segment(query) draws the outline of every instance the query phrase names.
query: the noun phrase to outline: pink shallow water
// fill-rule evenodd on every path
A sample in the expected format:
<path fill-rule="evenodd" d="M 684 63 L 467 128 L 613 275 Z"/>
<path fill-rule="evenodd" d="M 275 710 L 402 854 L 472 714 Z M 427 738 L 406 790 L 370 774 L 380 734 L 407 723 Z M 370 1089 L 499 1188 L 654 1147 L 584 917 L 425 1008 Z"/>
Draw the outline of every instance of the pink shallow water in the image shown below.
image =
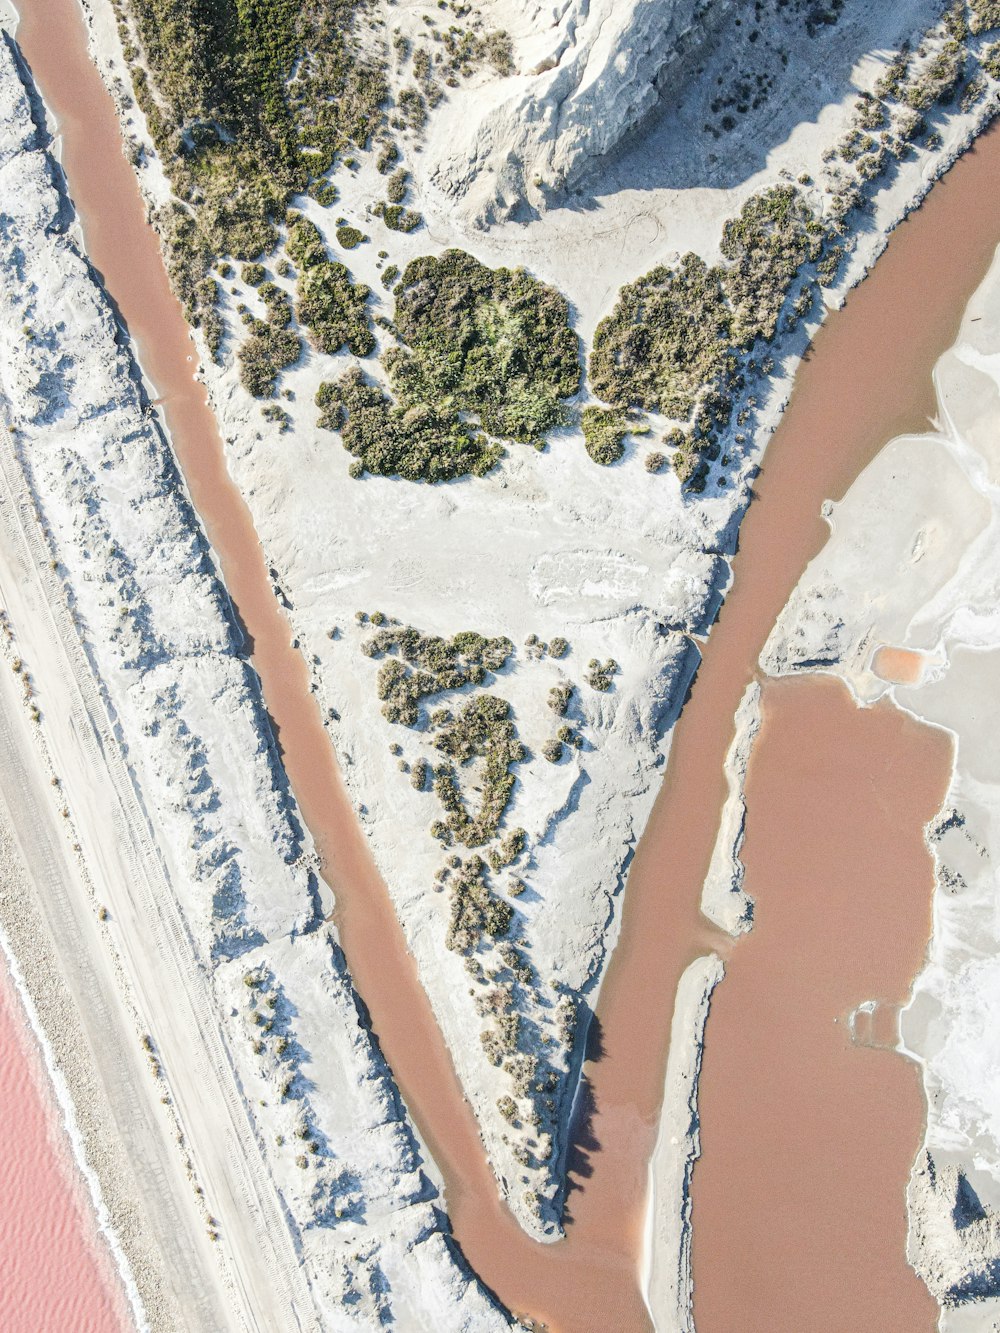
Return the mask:
<path fill-rule="evenodd" d="M 132 1326 L 110 1253 L 97 1230 L 85 1185 L 74 1163 L 66 1131 L 58 1115 L 43 1061 L 7 969 L 0 959 L 0 1330 L 4 1333 L 122 1333 Z"/>

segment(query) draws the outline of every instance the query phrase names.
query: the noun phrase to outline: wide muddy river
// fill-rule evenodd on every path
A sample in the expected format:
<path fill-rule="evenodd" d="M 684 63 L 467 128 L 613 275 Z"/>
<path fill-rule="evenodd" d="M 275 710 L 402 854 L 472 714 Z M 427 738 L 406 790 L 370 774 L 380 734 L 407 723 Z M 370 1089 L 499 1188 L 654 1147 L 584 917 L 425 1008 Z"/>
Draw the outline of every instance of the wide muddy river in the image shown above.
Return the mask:
<path fill-rule="evenodd" d="M 935 188 L 927 204 L 896 235 L 875 271 L 822 332 L 769 454 L 741 539 L 735 585 L 676 733 L 664 788 L 632 865 L 624 900 L 622 934 L 602 990 L 572 1163 L 568 1239 L 545 1247 L 527 1239 L 500 1203 L 477 1130 L 342 782 L 302 661 L 274 595 L 249 512 L 227 473 L 222 444 L 203 389 L 193 378 L 193 348 L 121 144 L 115 110 L 87 53 L 85 29 L 75 0 L 30 0 L 16 34 L 62 136 L 62 162 L 83 224 L 88 252 L 135 339 L 147 375 L 161 401 L 176 455 L 247 633 L 294 792 L 320 851 L 337 901 L 336 918 L 350 968 L 409 1109 L 443 1174 L 454 1235 L 472 1266 L 505 1303 L 562 1333 L 625 1333 L 650 1327 L 639 1284 L 647 1163 L 655 1134 L 677 977 L 689 960 L 716 941 L 697 908 L 723 795 L 722 767 L 735 709 L 774 617 L 826 531 L 817 516 L 822 499 L 840 495 L 881 444 L 902 427 L 920 427 L 930 407 L 930 367 L 952 338 L 962 306 L 985 271 L 1000 231 L 993 204 L 1000 161 L 1000 134 L 991 134 Z M 719 1079 L 710 1096 L 720 1138 L 738 1133 L 742 1094 L 735 1082 Z M 729 1243 L 708 1233 L 697 1247 L 698 1272 L 729 1280 Z M 865 905 L 844 884 L 842 909 L 864 913 Z M 912 1156 L 912 1120 L 903 1116 L 899 1135 Z M 902 1199 L 903 1166 L 889 1194 Z M 872 1053 L 851 1051 L 860 1069 Z M 806 1246 L 787 1263 L 807 1263 Z M 926 904 L 917 923 L 926 937 Z M 829 1142 L 809 1151 L 837 1151 Z"/>

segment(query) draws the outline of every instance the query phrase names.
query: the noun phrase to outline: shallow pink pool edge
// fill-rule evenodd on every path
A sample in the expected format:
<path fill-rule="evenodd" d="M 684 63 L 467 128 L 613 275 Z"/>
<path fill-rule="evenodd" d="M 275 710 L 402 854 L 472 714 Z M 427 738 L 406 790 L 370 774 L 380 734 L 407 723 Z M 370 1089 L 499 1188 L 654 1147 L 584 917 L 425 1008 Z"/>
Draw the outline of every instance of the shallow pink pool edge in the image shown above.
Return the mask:
<path fill-rule="evenodd" d="M 101 1234 L 87 1186 L 75 1160 L 71 1144 L 41 1052 L 5 959 L 0 953 L 0 1329 L 8 1333 L 122 1333 L 134 1327 L 110 1249 Z"/>

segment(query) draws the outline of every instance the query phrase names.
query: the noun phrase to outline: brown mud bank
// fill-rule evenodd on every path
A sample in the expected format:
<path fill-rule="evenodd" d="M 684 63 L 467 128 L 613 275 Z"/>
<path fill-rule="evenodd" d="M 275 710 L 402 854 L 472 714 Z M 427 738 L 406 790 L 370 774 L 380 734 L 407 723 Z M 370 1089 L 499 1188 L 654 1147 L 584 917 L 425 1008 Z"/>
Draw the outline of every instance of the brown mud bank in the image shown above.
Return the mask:
<path fill-rule="evenodd" d="M 246 506 L 227 472 L 223 446 L 203 388 L 193 377 L 195 355 L 123 147 L 114 106 L 87 54 L 85 28 L 75 0 L 30 0 L 16 34 L 62 136 L 62 160 L 92 259 L 136 341 L 145 371 L 161 402 L 174 449 L 248 637 L 291 785 L 336 895 L 338 925 L 352 974 L 402 1094 L 443 1174 L 454 1233 L 472 1267 L 506 1304 L 566 1333 L 628 1333 L 650 1325 L 638 1283 L 648 1162 L 655 1135 L 676 983 L 685 965 L 716 938 L 699 916 L 699 899 L 724 793 L 723 765 L 735 710 L 774 618 L 826 532 L 818 517 L 821 500 L 841 494 L 886 438 L 923 420 L 930 408 L 930 367 L 951 336 L 961 306 L 985 271 L 996 238 L 990 187 L 1000 163 L 1000 135 L 992 133 L 939 184 L 915 217 L 900 228 L 874 272 L 818 337 L 785 420 L 776 435 L 741 535 L 736 582 L 678 726 L 665 785 L 628 877 L 621 937 L 601 991 L 572 1162 L 568 1240 L 548 1247 L 529 1241 L 500 1202 L 471 1110 L 465 1101 L 386 892 L 347 797 L 301 655 L 294 646 Z M 724 1273 L 730 1256 L 715 1251 Z"/>

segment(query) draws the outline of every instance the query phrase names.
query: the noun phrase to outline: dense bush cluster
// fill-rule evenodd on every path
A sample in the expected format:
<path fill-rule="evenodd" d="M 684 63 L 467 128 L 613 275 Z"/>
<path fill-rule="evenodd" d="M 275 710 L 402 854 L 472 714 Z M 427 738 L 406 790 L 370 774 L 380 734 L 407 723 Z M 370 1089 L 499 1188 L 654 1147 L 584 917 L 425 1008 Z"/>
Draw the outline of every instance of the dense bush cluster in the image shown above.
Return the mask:
<path fill-rule="evenodd" d="M 367 312 L 370 289 L 362 284 L 354 284 L 345 265 L 329 259 L 319 231 L 307 218 L 294 219 L 289 231 L 287 252 L 299 270 L 296 286 L 296 313 L 300 322 L 309 332 L 312 341 L 320 351 L 333 355 L 346 346 L 356 356 L 366 356 L 374 350 L 375 342 Z"/>
<path fill-rule="evenodd" d="M 480 856 L 474 855 L 460 865 L 450 879 L 451 898 L 449 923 L 446 938 L 447 948 L 465 954 L 477 947 L 484 932 L 494 938 L 502 937 L 509 930 L 513 917 L 513 910 L 508 903 L 491 892 L 485 878 L 487 866 Z"/>
<path fill-rule="evenodd" d="M 686 254 L 674 267 L 660 267 L 621 290 L 615 309 L 596 329 L 590 364 L 591 382 L 596 393 L 620 411 L 633 406 L 689 422 L 689 430 L 670 433 L 675 446 L 674 467 L 682 482 L 695 491 L 703 488 L 710 458 L 718 456 L 717 437 L 730 423 L 734 394 L 745 386 L 744 370 L 757 368 L 748 356 L 757 340 L 773 341 L 783 307 L 791 299 L 793 283 L 808 262 L 816 263 L 818 276 L 833 281 L 842 251 L 832 244 L 831 231 L 815 216 L 798 186 L 783 184 L 750 196 L 738 216 L 725 223 L 721 247 L 725 263 L 710 267 L 696 254 Z M 588 453 L 601 464 L 620 458 L 621 443 L 614 438 L 614 429 L 625 430 L 624 418 L 601 416 L 597 408 L 585 410 L 583 426 Z M 793 322 L 807 309 L 815 279 L 807 279 L 787 318 Z M 646 465 L 653 472 L 663 466 L 662 454 L 651 454 Z"/>
<path fill-rule="evenodd" d="M 976 34 L 1000 28 L 1000 0 L 970 0 L 970 8 L 971 12 L 970 23 L 971 31 Z"/>
<path fill-rule="evenodd" d="M 582 411 L 581 422 L 587 452 L 596 463 L 607 466 L 620 460 L 624 452 L 624 440 L 627 430 L 624 414 L 619 409 L 608 409 L 589 405 Z"/>
<path fill-rule="evenodd" d="M 421 213 L 408 209 L 397 203 L 385 203 L 380 201 L 372 209 L 373 214 L 381 218 L 387 228 L 394 231 L 405 233 L 409 233 L 418 229 L 424 223 Z"/>
<path fill-rule="evenodd" d="M 438 725 L 434 739 L 435 746 L 459 765 L 466 765 L 476 759 L 482 760 L 482 796 L 479 809 L 473 816 L 469 814 L 452 765 L 445 763 L 437 766 L 433 789 L 445 809 L 446 841 L 458 840 L 468 847 L 481 847 L 494 836 L 509 803 L 516 780 L 509 768 L 526 757 L 526 751 L 518 739 L 516 729 L 510 717 L 510 704 L 504 699 L 488 694 L 480 694 L 467 701 L 456 715 Z"/>
<path fill-rule="evenodd" d="M 559 716 L 564 716 L 567 712 L 573 693 L 573 686 L 568 683 L 552 687 L 549 691 L 548 698 L 549 707 Z"/>
<path fill-rule="evenodd" d="M 610 690 L 613 682 L 613 678 L 619 671 L 618 663 L 613 659 L 608 659 L 603 663 L 596 659 L 591 659 L 585 674 L 586 681 L 595 691 L 606 692 Z"/>
<path fill-rule="evenodd" d="M 296 332 L 269 322 L 253 318 L 249 325 L 250 333 L 239 349 L 240 376 L 242 384 L 255 398 L 268 398 L 274 396 L 276 380 L 281 371 L 295 364 L 301 355 L 301 342 Z"/>
<path fill-rule="evenodd" d="M 758 337 L 770 341 L 776 334 L 778 317 L 792 283 L 805 261 L 819 259 L 825 236 L 824 225 L 814 215 L 799 191 L 793 185 L 780 185 L 754 195 L 745 203 L 738 217 L 727 221 L 724 227 L 721 251 L 730 264 L 724 271 L 724 288 L 732 313 L 731 337 L 741 346 L 749 348 Z"/>
<path fill-rule="evenodd" d="M 318 422 L 322 428 L 340 430 L 344 447 L 357 458 L 354 475 L 399 476 L 410 481 L 441 482 L 469 475 L 484 476 L 500 459 L 503 450 L 450 411 L 430 403 L 406 407 L 393 403 L 378 385 L 368 380 L 357 367 L 353 367 L 336 382 L 323 382 L 317 392 L 316 403 L 322 409 Z"/>
<path fill-rule="evenodd" d="M 490 269 L 463 251 L 448 250 L 439 257 L 424 257 L 409 263 L 396 290 L 395 324 L 405 348 L 393 349 L 385 358 L 393 389 L 402 406 L 411 409 L 430 406 L 440 413 L 467 412 L 477 417 L 486 431 L 499 438 L 535 444 L 565 419 L 563 400 L 577 391 L 580 379 L 577 337 L 570 328 L 567 301 L 558 293 L 522 270 Z"/>
<path fill-rule="evenodd" d="M 224 254 L 250 261 L 273 249 L 289 198 L 323 178 L 346 145 L 366 143 L 381 118 L 387 87 L 381 66 L 362 55 L 353 31 L 357 0 L 164 0 L 127 0 L 115 8 L 137 98 L 177 195 L 185 203 L 165 211 L 160 218 L 171 253 L 171 277 L 189 315 L 196 322 L 209 312 L 197 286 L 209 266 Z"/>
<path fill-rule="evenodd" d="M 637 406 L 682 418 L 690 413 L 703 386 L 720 374 L 728 346 L 731 315 L 724 299 L 721 270 L 708 267 L 698 255 L 687 254 L 673 270 L 662 266 L 621 289 L 616 307 L 597 327 L 590 360 L 590 374 L 593 391 L 606 401 L 620 407 Z"/>
<path fill-rule="evenodd" d="M 425 636 L 413 627 L 391 624 L 380 628 L 361 646 L 366 655 L 375 658 L 392 655 L 379 672 L 379 698 L 384 701 L 383 714 L 389 721 L 415 727 L 419 717 L 418 704 L 427 696 L 485 683 L 490 672 L 497 672 L 504 667 L 513 651 L 513 644 L 505 637 L 488 638 L 473 631 L 463 631 L 448 639 L 437 636 Z"/>

